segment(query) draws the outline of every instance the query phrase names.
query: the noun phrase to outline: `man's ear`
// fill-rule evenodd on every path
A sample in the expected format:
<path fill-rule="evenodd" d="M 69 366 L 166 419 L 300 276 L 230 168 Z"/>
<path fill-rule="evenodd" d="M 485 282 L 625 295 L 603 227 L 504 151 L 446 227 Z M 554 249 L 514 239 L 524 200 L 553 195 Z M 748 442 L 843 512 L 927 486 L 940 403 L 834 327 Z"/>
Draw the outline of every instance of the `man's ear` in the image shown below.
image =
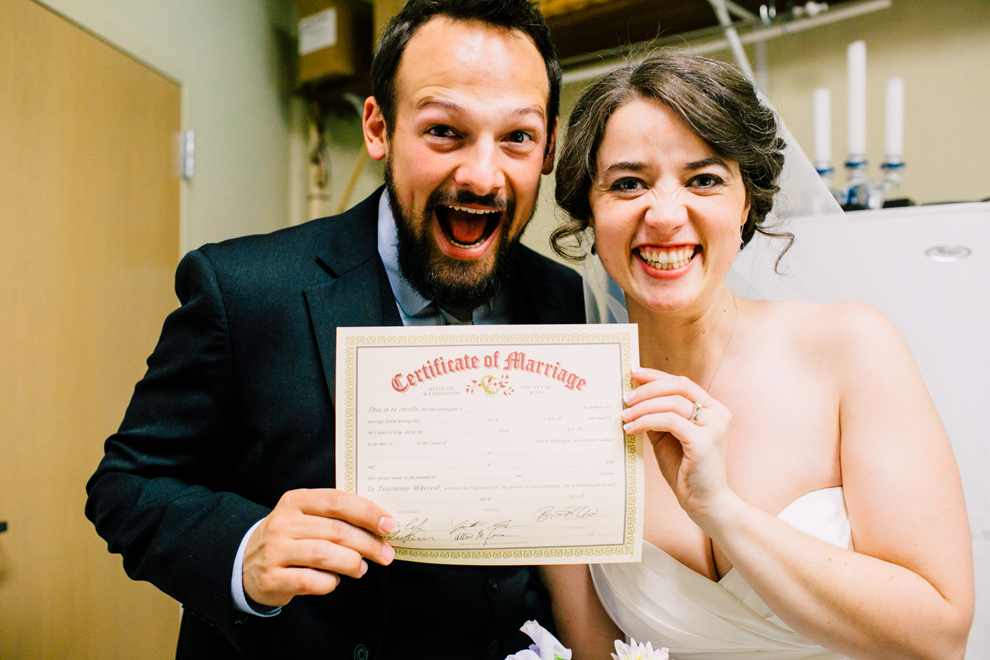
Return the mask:
<path fill-rule="evenodd" d="M 379 105 L 374 97 L 370 96 L 365 101 L 362 120 L 362 124 L 365 143 L 369 154 L 373 160 L 380 161 L 386 156 L 388 147 L 386 124 Z"/>
<path fill-rule="evenodd" d="M 553 127 L 549 137 L 549 148 L 547 149 L 543 164 L 542 174 L 547 175 L 552 173 L 554 166 L 557 129 L 558 119 L 555 119 Z"/>

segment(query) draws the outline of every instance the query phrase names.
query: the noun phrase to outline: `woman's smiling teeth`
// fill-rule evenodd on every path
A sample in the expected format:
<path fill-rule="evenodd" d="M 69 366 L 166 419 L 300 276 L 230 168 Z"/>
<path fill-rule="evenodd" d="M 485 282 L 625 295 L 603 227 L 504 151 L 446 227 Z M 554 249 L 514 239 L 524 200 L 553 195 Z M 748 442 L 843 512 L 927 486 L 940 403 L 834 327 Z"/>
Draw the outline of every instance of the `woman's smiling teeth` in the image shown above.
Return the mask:
<path fill-rule="evenodd" d="M 684 246 L 670 249 L 644 246 L 637 249 L 639 256 L 648 264 L 654 268 L 661 270 L 672 270 L 686 266 L 690 262 L 694 255 L 695 251 L 695 246 Z"/>

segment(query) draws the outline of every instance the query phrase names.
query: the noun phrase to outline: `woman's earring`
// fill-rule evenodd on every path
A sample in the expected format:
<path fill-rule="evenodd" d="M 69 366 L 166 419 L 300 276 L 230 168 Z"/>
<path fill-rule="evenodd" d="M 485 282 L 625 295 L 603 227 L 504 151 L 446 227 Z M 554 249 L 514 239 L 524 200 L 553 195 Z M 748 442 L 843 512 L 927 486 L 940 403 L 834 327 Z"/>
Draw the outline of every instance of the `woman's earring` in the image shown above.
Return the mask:
<path fill-rule="evenodd" d="M 591 249 L 590 251 L 592 255 L 596 255 L 597 253 L 596 243 L 592 243 Z"/>

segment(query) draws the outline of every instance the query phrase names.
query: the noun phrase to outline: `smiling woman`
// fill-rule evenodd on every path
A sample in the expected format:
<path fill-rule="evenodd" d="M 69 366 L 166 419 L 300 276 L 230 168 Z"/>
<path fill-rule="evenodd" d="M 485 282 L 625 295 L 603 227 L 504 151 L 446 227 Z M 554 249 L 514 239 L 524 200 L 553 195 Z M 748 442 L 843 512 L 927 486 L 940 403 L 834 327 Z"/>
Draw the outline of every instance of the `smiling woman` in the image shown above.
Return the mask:
<path fill-rule="evenodd" d="M 601 656 L 620 632 L 666 647 L 675 658 L 961 658 L 972 621 L 974 591 L 971 547 L 960 480 L 949 442 L 910 352 L 893 326 L 876 310 L 860 304 L 827 305 L 749 300 L 732 294 L 725 277 L 738 251 L 756 232 L 771 233 L 764 223 L 773 205 L 784 156 L 773 113 L 761 104 L 752 85 L 729 67 L 706 59 L 662 52 L 617 71 L 590 87 L 575 106 L 557 175 L 557 199 L 572 219 L 555 233 L 560 253 L 575 251 L 559 242 L 592 232 L 603 266 L 623 290 L 630 321 L 639 324 L 641 368 L 633 373 L 640 386 L 627 397 L 623 420 L 626 432 L 647 434 L 644 561 L 639 564 L 545 568 L 562 639 L 579 658 Z"/>
<path fill-rule="evenodd" d="M 672 309 L 671 305 L 694 306 L 696 316 L 710 307 L 738 249 L 750 209 L 746 189 L 737 164 L 721 157 L 667 107 L 655 101 L 635 100 L 619 108 L 612 117 L 598 151 L 597 175 L 589 196 L 594 222 L 599 255 L 607 270 L 626 293 L 627 307 L 642 306 L 648 309 Z"/>

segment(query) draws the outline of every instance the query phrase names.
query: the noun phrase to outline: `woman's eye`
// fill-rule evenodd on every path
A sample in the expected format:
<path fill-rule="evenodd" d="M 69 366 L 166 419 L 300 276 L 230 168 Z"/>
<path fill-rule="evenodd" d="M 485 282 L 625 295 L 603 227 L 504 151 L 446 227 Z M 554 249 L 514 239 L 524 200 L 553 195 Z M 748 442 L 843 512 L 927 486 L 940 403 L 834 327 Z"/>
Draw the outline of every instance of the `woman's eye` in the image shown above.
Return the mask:
<path fill-rule="evenodd" d="M 624 192 L 634 191 L 640 189 L 641 183 L 638 179 L 625 177 L 617 180 L 612 184 L 611 189 L 612 190 Z"/>
<path fill-rule="evenodd" d="M 521 144 L 531 139 L 529 132 L 518 130 L 510 133 L 508 137 L 508 141 L 515 143 Z"/>
<path fill-rule="evenodd" d="M 712 174 L 702 174 L 692 179 L 692 186 L 700 188 L 712 188 L 722 184 L 723 182 L 719 177 Z"/>

